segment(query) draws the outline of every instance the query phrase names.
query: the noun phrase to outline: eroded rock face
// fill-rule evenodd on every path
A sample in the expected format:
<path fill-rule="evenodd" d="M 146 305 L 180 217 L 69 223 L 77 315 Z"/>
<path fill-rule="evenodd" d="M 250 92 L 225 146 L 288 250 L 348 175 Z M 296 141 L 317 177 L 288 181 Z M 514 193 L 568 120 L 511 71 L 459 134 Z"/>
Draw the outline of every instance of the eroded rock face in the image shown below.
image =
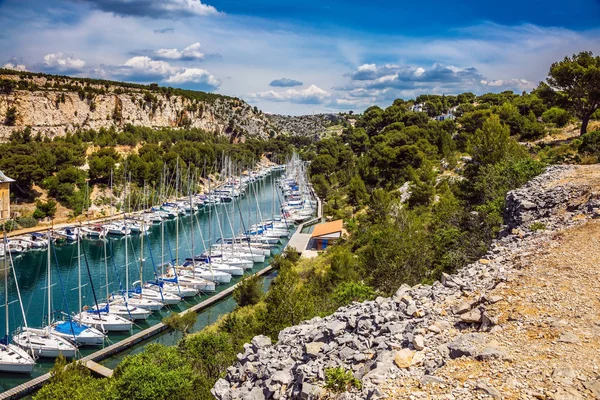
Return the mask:
<path fill-rule="evenodd" d="M 6 140 L 14 130 L 30 126 L 34 134 L 39 132 L 48 137 L 62 136 L 69 132 L 73 132 L 80 128 L 84 129 L 115 128 L 120 129 L 127 124 L 156 128 L 175 128 L 184 127 L 199 128 L 218 135 L 235 136 L 234 140 L 239 140 L 241 135 L 265 138 L 280 131 L 262 112 L 255 113 L 253 108 L 241 100 L 223 97 L 210 102 L 193 100 L 178 96 L 166 96 L 157 92 L 152 93 L 156 98 L 156 102 L 145 101 L 143 91 L 127 87 L 124 94 L 117 86 L 108 88 L 102 87 L 108 93 L 95 95 L 90 99 L 81 99 L 77 92 L 54 89 L 34 91 L 16 90 L 8 95 L 0 95 L 0 140 Z M 7 126 L 3 124 L 7 110 L 13 106 L 17 108 L 18 116 L 15 126 Z M 43 87 L 46 78 L 35 78 L 44 80 L 35 83 Z M 235 130 L 227 129 L 233 119 Z M 14 80 L 15 76 L 7 75 L 0 77 Z"/>
<path fill-rule="evenodd" d="M 288 399 L 315 398 L 323 393 L 326 368 L 342 366 L 362 381 L 362 389 L 343 394 L 344 399 L 382 398 L 386 382 L 417 381 L 421 388 L 443 386 L 448 382 L 435 374 L 445 365 L 463 360 L 474 363 L 509 363 L 513 361 L 510 349 L 493 340 L 493 334 L 503 330 L 493 309 L 512 300 L 493 292 L 509 284 L 513 272 L 520 270 L 519 261 L 553 239 L 552 232 L 595 217 L 594 193 L 588 185 L 562 181 L 573 167 L 552 167 L 521 189 L 508 193 L 506 226 L 504 235 L 493 243 L 487 256 L 452 275 L 444 274 L 441 281 L 429 286 L 402 286 L 393 297 L 349 305 L 324 318 L 317 317 L 281 331 L 277 343 L 257 351 L 250 345 L 236 364 L 229 369 L 226 377 L 215 385 L 213 392 L 218 399 L 243 397 L 255 388 L 263 389 L 268 398 Z M 479 380 L 453 391 L 454 398 L 469 399 L 484 398 L 502 398 L 502 394 L 494 382 Z M 570 334 L 564 334 L 555 341 L 577 346 L 579 339 Z M 529 227 L 533 221 L 543 221 L 547 230 L 534 233 Z M 556 369 L 557 379 L 572 379 L 570 369 Z M 590 380 L 585 385 L 592 394 L 600 387 L 596 381 Z M 284 384 L 274 380 L 275 373 L 287 377 Z M 243 373 L 250 364 L 259 372 L 254 374 Z M 569 395 L 573 389 L 566 386 L 563 391 Z M 564 398 L 558 390 L 553 398 Z"/>

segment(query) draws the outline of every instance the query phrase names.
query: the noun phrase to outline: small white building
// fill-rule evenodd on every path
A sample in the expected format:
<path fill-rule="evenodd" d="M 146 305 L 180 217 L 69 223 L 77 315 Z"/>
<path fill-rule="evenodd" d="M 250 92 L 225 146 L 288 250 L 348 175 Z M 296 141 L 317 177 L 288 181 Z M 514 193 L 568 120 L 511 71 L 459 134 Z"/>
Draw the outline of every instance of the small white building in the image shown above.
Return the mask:
<path fill-rule="evenodd" d="M 414 112 L 423 112 L 424 110 L 424 105 L 421 103 L 416 103 L 410 107 L 410 110 Z"/>

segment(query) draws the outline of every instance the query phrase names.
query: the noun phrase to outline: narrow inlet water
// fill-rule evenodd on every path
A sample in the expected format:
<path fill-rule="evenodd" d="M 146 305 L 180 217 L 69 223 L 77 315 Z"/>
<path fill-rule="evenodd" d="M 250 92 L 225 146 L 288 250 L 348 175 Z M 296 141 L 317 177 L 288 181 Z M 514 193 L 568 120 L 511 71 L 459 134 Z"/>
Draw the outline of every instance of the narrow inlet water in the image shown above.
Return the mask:
<path fill-rule="evenodd" d="M 99 302 L 106 298 L 106 292 L 114 292 L 125 286 L 125 246 L 128 245 L 129 284 L 140 279 L 140 264 L 144 281 L 151 280 L 160 268 L 161 260 L 169 261 L 175 258 L 178 246 L 180 261 L 192 255 L 192 228 L 194 253 L 199 254 L 223 235 L 225 237 L 263 219 L 269 218 L 280 209 L 281 197 L 275 180 L 282 173 L 276 172 L 248 186 L 246 195 L 231 203 L 212 206 L 209 212 L 207 207 L 191 216 L 183 216 L 178 219 L 164 221 L 164 255 L 161 225 L 153 225 L 148 234 L 144 235 L 143 259 L 140 263 L 141 239 L 139 235 L 131 235 L 126 242 L 124 237 L 110 238 L 106 242 L 87 240 L 81 241 L 81 251 L 86 253 L 81 257 L 82 305 L 94 305 L 94 292 Z M 28 326 L 41 327 L 47 319 L 47 251 L 28 251 L 13 259 Z M 55 245 L 51 253 L 51 282 L 53 319 L 60 319 L 64 313 L 76 311 L 79 303 L 78 292 L 78 261 L 76 244 Z M 53 367 L 54 359 L 39 358 L 31 375 L 0 373 L 0 391 L 5 391 L 47 372 Z M 155 313 L 145 322 L 136 322 L 132 333 L 136 333 L 157 323 L 172 312 L 180 312 L 211 297 L 214 293 L 200 295 Z M 106 366 L 114 368 L 125 355 L 138 353 L 149 341 L 173 345 L 180 338 L 175 333 L 165 332 L 103 361 Z M 216 320 L 220 316 L 232 310 L 235 306 L 233 299 L 227 298 L 201 312 L 194 329 L 199 330 Z M 11 332 L 24 324 L 18 300 L 13 274 L 9 281 L 9 328 Z M 268 259 L 263 263 L 255 263 L 252 269 L 246 271 L 245 276 L 255 273 L 268 265 L 272 260 Z M 110 332 L 109 338 L 111 344 L 128 337 L 129 333 Z M 243 277 L 234 278 L 230 283 L 217 286 L 217 293 L 239 282 Z M 80 357 L 91 354 L 99 348 L 80 347 Z M 6 328 L 4 318 L 0 318 L 0 332 L 5 332 Z M 272 252 L 277 255 L 284 247 L 285 241 Z M 4 287 L 0 291 L 0 299 L 4 299 Z M 270 284 L 271 276 L 265 279 L 265 285 Z M 108 270 L 108 291 L 106 286 L 107 278 Z M 88 265 L 91 282 L 88 277 Z M 107 255 L 105 263 L 105 247 Z M 4 306 L 0 312 L 4 314 Z"/>

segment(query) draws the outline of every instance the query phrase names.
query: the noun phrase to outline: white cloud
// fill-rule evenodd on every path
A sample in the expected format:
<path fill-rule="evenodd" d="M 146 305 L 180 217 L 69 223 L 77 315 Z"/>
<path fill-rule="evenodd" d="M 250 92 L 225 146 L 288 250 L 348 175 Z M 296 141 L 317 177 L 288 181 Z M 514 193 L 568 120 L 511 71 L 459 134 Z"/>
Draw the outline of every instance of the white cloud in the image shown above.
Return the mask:
<path fill-rule="evenodd" d="M 118 15 L 131 16 L 141 16 L 160 19 L 164 18 L 173 19 L 192 16 L 206 16 L 220 14 L 214 7 L 203 3 L 199 0 L 80 0 L 86 2 L 98 9 Z"/>
<path fill-rule="evenodd" d="M 145 56 L 138 56 L 128 59 L 124 64 L 125 67 L 130 68 L 130 74 L 141 74 L 155 76 L 160 77 L 164 77 L 170 75 L 174 70 L 169 63 L 162 61 L 153 60 L 149 57 Z"/>
<path fill-rule="evenodd" d="M 220 81 L 206 70 L 197 68 L 185 68 L 166 79 L 166 82 L 171 83 L 177 84 L 188 83 L 193 83 L 205 85 L 210 88 L 215 89 L 220 86 Z"/>
<path fill-rule="evenodd" d="M 315 85 L 312 85 L 305 89 L 289 89 L 283 92 L 269 91 L 255 93 L 249 95 L 251 98 L 256 99 L 279 102 L 288 102 L 302 104 L 322 104 L 331 98 L 331 94 Z"/>
<path fill-rule="evenodd" d="M 200 60 L 204 58 L 205 54 L 200 51 L 201 47 L 201 44 L 197 42 L 181 50 L 174 48 L 165 48 L 157 50 L 155 54 L 157 58 L 173 60 L 183 60 L 187 61 L 196 60 Z"/>
<path fill-rule="evenodd" d="M 7 62 L 9 63 L 4 64 L 2 68 L 7 69 L 19 71 L 27 71 L 27 69 L 26 65 L 22 64 Z"/>
<path fill-rule="evenodd" d="M 74 71 L 84 69 L 86 62 L 80 59 L 74 58 L 72 56 L 59 52 L 57 53 L 53 53 L 47 54 L 43 57 L 45 67 L 58 70 L 59 71 Z"/>
<path fill-rule="evenodd" d="M 121 75 L 136 79 L 145 80 L 158 80 L 173 84 L 193 83 L 196 88 L 204 90 L 213 90 L 219 87 L 221 83 L 214 75 L 210 74 L 207 70 L 198 68 L 185 68 L 173 66 L 166 61 L 154 60 L 146 56 L 138 56 L 128 59 L 123 66 L 116 68 Z"/>

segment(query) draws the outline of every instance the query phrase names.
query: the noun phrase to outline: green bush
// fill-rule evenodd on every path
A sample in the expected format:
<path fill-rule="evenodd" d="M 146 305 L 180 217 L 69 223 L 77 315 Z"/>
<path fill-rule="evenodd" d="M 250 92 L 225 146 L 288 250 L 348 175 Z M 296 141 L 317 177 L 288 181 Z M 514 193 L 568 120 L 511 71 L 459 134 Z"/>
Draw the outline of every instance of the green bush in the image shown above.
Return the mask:
<path fill-rule="evenodd" d="M 16 107 L 14 106 L 10 106 L 12 107 L 9 107 L 6 113 L 5 120 L 5 124 L 9 126 L 14 126 L 18 117 L 18 113 Z"/>
<path fill-rule="evenodd" d="M 544 230 L 546 229 L 546 225 L 544 223 L 537 221 L 533 223 L 529 227 L 531 231 L 535 232 L 539 230 Z"/>
<path fill-rule="evenodd" d="M 585 134 L 581 137 L 582 142 L 579 148 L 579 152 L 592 155 L 600 155 L 600 131 L 593 131 Z"/>
<path fill-rule="evenodd" d="M 17 218 L 17 224 L 22 228 L 31 228 L 37 226 L 38 222 L 36 218 L 34 217 L 19 217 L 21 218 Z"/>
<path fill-rule="evenodd" d="M 344 282 L 337 286 L 332 294 L 332 299 L 336 307 L 340 307 L 352 303 L 353 301 L 362 302 L 367 300 L 371 300 L 375 298 L 375 292 L 373 288 L 361 282 Z"/>
<path fill-rule="evenodd" d="M 262 298 L 263 294 L 263 279 L 260 277 L 256 275 L 249 277 L 240 282 L 233 292 L 233 297 L 237 304 L 241 307 L 257 304 Z"/>
<path fill-rule="evenodd" d="M 33 214 L 33 218 L 39 220 L 48 217 L 53 218 L 56 213 L 57 209 L 57 203 L 53 199 L 49 199 L 46 201 L 36 200 L 36 208 Z"/>
<path fill-rule="evenodd" d="M 338 367 L 334 368 L 325 368 L 325 388 L 332 392 L 337 394 L 345 392 L 350 390 L 354 388 L 359 390 L 362 388 L 362 384 L 360 380 L 354 377 L 352 371 L 347 370 L 342 367 Z"/>
<path fill-rule="evenodd" d="M 568 111 L 557 107 L 552 107 L 544 112 L 542 115 L 542 120 L 547 123 L 554 123 L 558 127 L 564 127 L 568 123 L 571 118 L 571 116 Z"/>

